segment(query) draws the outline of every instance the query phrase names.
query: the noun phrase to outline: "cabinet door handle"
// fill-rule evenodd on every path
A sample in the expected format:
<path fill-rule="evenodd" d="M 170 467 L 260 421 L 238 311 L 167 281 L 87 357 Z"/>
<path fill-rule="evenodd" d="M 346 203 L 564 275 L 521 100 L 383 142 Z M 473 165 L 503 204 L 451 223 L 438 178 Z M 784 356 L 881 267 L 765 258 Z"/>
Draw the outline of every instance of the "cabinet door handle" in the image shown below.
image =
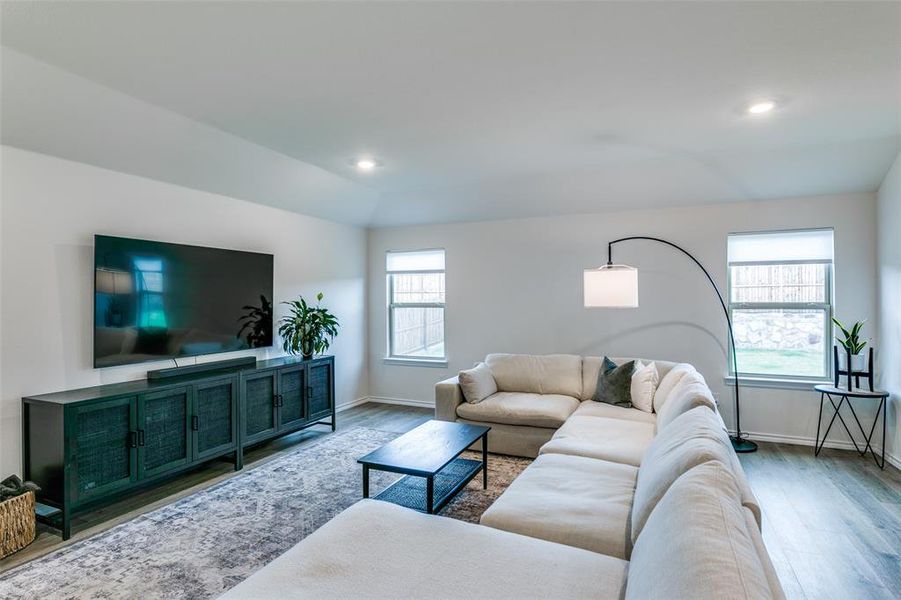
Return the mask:
<path fill-rule="evenodd" d="M 307 389 L 307 398 L 312 398 L 313 396 L 313 387 L 311 386 L 307 386 L 306 391 Z"/>
<path fill-rule="evenodd" d="M 278 407 L 279 405 L 279 395 L 277 394 L 273 394 L 273 405 L 274 407 Z"/>
<path fill-rule="evenodd" d="M 128 448 L 137 448 L 137 431 L 129 431 L 128 436 Z"/>
<path fill-rule="evenodd" d="M 137 433 L 138 433 L 138 445 L 142 447 L 145 446 L 145 432 L 143 429 L 139 429 Z"/>
<path fill-rule="evenodd" d="M 197 415 L 193 415 L 195 416 L 192 416 L 191 425 L 192 430 L 197 431 L 199 430 L 199 418 Z"/>

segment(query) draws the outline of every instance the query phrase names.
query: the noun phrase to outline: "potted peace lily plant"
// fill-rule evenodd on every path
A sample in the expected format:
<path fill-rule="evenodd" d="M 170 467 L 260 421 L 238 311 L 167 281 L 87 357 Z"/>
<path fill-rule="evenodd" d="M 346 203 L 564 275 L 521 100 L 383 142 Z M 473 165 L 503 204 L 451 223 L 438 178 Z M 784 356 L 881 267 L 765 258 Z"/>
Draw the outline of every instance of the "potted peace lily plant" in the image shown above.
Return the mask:
<path fill-rule="evenodd" d="M 316 295 L 317 303 L 314 307 L 301 296 L 296 300 L 282 303 L 290 307 L 290 313 L 279 320 L 279 333 L 283 340 L 283 347 L 286 352 L 292 354 L 301 354 L 304 359 L 310 359 L 315 354 L 321 354 L 329 348 L 331 342 L 338 333 L 339 325 L 337 318 L 324 307 L 319 304 L 325 295 L 321 292 Z"/>
<path fill-rule="evenodd" d="M 856 322 L 850 329 L 845 327 L 837 318 L 833 317 L 833 323 L 837 326 L 840 331 L 841 335 L 836 334 L 836 339 L 845 351 L 838 354 L 839 362 L 839 368 L 843 369 L 847 369 L 847 355 L 850 354 L 851 366 L 851 371 L 863 371 L 867 369 L 866 357 L 862 352 L 867 345 L 868 341 L 860 339 L 860 333 L 865 321 Z"/>

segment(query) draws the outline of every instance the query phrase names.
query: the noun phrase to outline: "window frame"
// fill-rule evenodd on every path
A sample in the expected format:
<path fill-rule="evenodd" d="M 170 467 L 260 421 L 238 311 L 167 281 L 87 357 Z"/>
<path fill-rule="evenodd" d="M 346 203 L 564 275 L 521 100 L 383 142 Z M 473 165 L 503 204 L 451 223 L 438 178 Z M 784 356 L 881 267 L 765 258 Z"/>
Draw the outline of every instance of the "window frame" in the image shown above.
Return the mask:
<path fill-rule="evenodd" d="M 833 280 L 834 258 L 830 260 L 822 259 L 809 260 L 757 261 L 727 261 L 727 305 L 730 323 L 734 323 L 734 310 L 821 310 L 825 312 L 823 337 L 824 343 L 823 361 L 824 373 L 823 377 L 813 376 L 747 372 L 738 370 L 738 377 L 764 381 L 768 380 L 793 382 L 812 381 L 831 381 L 833 375 L 832 354 L 828 343 L 833 337 L 833 327 L 832 318 L 834 313 Z M 824 302 L 732 302 L 732 266 L 760 266 L 803 265 L 805 264 L 821 264 L 825 266 L 824 283 Z M 731 344 L 728 359 L 728 378 L 736 377 L 732 355 L 734 351 Z M 774 236 L 780 233 L 792 233 L 788 232 L 772 232 Z"/>
<path fill-rule="evenodd" d="M 446 250 L 442 248 L 424 248 L 415 250 L 391 251 L 386 251 L 386 293 L 387 317 L 387 351 L 385 360 L 392 363 L 405 364 L 419 364 L 443 366 L 447 364 L 447 297 Z M 442 356 L 416 356 L 394 353 L 394 313 L 396 308 L 442 308 L 442 327 L 443 351 Z M 410 274 L 443 274 L 445 285 L 445 302 L 394 302 L 394 275 L 409 275 Z M 387 255 L 392 254 L 410 254 L 422 252 L 435 252 L 440 250 L 445 260 L 445 269 L 432 269 L 393 271 L 387 269 Z"/>

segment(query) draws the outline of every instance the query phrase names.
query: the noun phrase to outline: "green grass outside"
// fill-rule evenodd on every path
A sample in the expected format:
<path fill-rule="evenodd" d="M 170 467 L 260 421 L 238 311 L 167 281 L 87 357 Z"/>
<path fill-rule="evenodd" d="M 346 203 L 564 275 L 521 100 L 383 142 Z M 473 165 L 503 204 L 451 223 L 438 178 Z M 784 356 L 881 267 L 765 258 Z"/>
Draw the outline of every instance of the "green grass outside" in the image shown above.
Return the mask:
<path fill-rule="evenodd" d="M 822 351 L 812 350 L 752 349 L 745 349 L 739 348 L 737 351 L 738 369 L 740 373 L 770 375 L 785 375 L 819 377 L 825 377 Z"/>

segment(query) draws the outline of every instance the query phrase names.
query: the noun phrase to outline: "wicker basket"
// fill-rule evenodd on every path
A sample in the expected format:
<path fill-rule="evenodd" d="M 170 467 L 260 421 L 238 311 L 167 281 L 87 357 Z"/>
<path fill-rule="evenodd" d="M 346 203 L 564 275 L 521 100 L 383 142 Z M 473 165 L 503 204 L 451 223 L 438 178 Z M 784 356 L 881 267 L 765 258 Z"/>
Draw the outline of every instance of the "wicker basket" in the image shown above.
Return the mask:
<path fill-rule="evenodd" d="M 10 555 L 30 544 L 35 539 L 35 497 L 34 492 L 30 491 L 24 494 L 14 497 L 0 503 L 0 559 Z"/>

